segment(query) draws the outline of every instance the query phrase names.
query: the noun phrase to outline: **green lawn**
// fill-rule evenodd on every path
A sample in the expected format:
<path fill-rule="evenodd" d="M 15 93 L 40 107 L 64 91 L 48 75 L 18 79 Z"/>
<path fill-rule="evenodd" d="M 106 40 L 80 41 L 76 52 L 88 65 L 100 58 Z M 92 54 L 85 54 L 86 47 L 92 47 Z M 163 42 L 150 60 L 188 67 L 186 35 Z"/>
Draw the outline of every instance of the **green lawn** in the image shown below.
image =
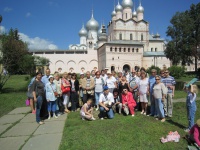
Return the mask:
<path fill-rule="evenodd" d="M 73 150 L 119 150 L 128 150 L 132 149 L 137 150 L 150 150 L 148 149 L 157 150 L 179 150 L 186 149 L 188 143 L 183 139 L 181 138 L 179 143 L 171 142 L 163 144 L 158 140 L 162 137 L 167 135 L 169 131 L 178 131 L 182 138 L 185 134 L 183 130 L 187 125 L 188 123 L 186 115 L 185 103 L 175 103 L 174 106 L 173 116 L 172 119 L 167 119 L 167 121 L 163 123 L 159 121 L 155 120 L 155 118 L 142 115 L 138 111 L 133 119 L 131 116 L 125 116 L 116 114 L 114 119 L 110 120 L 108 119 L 92 121 L 84 121 L 80 119 L 79 112 L 69 114 L 66 123 L 61 144 L 59 150 L 64 150 L 68 149 Z M 200 116 L 200 110 L 198 109 L 196 113 L 196 121 Z M 200 101 L 197 102 L 198 106 L 200 105 Z"/>
<path fill-rule="evenodd" d="M 0 117 L 6 114 L 14 109 L 18 107 L 23 107 L 25 106 L 26 94 L 27 86 L 29 82 L 29 80 L 27 80 L 28 75 L 13 75 L 15 76 L 11 76 L 9 80 L 8 80 L 3 88 L 3 93 L 0 94 Z"/>

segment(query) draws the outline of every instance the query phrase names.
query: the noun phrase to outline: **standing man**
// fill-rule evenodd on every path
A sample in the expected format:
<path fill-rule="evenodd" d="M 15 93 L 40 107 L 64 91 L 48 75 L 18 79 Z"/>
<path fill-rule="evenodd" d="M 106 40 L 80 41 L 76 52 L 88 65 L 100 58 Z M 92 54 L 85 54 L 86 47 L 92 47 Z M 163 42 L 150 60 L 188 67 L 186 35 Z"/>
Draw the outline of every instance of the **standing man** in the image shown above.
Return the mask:
<path fill-rule="evenodd" d="M 80 85 L 82 85 L 83 95 L 83 103 L 85 104 L 89 98 L 94 99 L 94 89 L 95 85 L 94 78 L 90 76 L 90 72 L 88 70 L 86 73 L 86 77 L 82 80 L 82 84 Z"/>
<path fill-rule="evenodd" d="M 84 73 L 82 71 L 80 74 L 79 84 L 79 88 L 80 92 L 79 93 L 82 104 L 83 102 L 83 96 L 82 83 L 84 79 Z M 80 106 L 80 101 L 79 104 Z"/>
<path fill-rule="evenodd" d="M 40 115 L 44 120 L 48 115 L 47 104 L 46 95 L 45 96 L 43 100 L 41 111 Z M 41 80 L 43 83 L 45 88 L 45 86 L 48 82 L 49 84 L 49 77 L 51 72 L 49 68 L 47 68 L 45 74 L 42 78 Z"/>
<path fill-rule="evenodd" d="M 106 111 L 106 113 L 109 119 L 110 119 L 114 118 L 114 114 L 112 108 L 113 103 L 114 105 L 114 99 L 113 94 L 109 92 L 109 90 L 107 86 L 104 86 L 103 92 L 100 96 L 99 101 L 100 109 L 99 107 L 100 111 L 100 117 L 102 121 L 104 118 L 104 111 Z"/>
<path fill-rule="evenodd" d="M 133 95 L 133 97 L 137 105 L 136 108 L 137 106 L 136 110 L 140 109 L 139 108 L 139 100 L 137 103 L 138 95 L 138 88 L 139 80 L 140 80 L 138 76 L 137 78 L 136 72 L 133 68 L 132 73 L 132 74 L 129 84 L 129 90 Z"/>
<path fill-rule="evenodd" d="M 169 117 L 172 117 L 173 105 L 173 100 L 175 88 L 176 81 L 175 83 L 174 77 L 170 76 L 169 73 L 170 73 L 169 70 L 165 70 L 165 73 L 164 71 L 165 79 L 164 77 L 163 82 L 168 89 L 168 91 L 166 99 L 164 102 L 164 107 L 165 115 Z"/>
<path fill-rule="evenodd" d="M 150 100 L 151 105 L 150 108 L 150 112 L 149 116 L 152 116 L 157 117 L 157 111 L 155 105 L 155 100 L 153 94 L 153 88 L 155 84 L 156 80 L 155 81 L 155 77 L 157 74 L 157 70 L 156 69 L 152 69 L 151 72 L 151 76 L 149 78 L 149 86 Z"/>
<path fill-rule="evenodd" d="M 106 83 L 107 77 L 107 70 L 105 75 L 105 70 L 101 70 L 101 76 L 99 77 L 103 78 L 104 82 L 105 83 Z"/>

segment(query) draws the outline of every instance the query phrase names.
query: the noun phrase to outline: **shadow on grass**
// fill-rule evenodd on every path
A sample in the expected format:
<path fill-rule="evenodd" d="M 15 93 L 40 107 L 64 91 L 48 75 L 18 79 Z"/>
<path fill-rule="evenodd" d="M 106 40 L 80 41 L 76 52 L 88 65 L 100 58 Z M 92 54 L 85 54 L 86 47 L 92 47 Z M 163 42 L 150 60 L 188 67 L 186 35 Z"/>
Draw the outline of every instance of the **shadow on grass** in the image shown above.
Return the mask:
<path fill-rule="evenodd" d="M 186 128 L 185 126 L 177 122 L 172 121 L 174 120 L 168 119 L 170 120 L 165 120 L 171 124 L 183 129 Z"/>
<path fill-rule="evenodd" d="M 27 91 L 27 87 L 24 87 L 19 89 L 11 88 L 3 88 L 1 92 L 1 93 L 5 93 L 18 92 L 26 92 Z"/>

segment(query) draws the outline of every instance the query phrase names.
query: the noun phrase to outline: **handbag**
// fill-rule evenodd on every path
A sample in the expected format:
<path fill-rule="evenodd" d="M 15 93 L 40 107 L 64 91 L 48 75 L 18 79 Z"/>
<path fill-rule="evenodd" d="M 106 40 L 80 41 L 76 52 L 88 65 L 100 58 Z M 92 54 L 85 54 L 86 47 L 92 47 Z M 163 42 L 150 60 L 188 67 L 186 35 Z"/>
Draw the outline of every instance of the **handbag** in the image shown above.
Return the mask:
<path fill-rule="evenodd" d="M 30 106 L 30 100 L 28 99 L 26 101 L 25 100 L 26 106 Z"/>
<path fill-rule="evenodd" d="M 65 87 L 62 85 L 61 86 L 62 93 L 66 93 L 70 92 L 70 87 L 69 86 Z"/>

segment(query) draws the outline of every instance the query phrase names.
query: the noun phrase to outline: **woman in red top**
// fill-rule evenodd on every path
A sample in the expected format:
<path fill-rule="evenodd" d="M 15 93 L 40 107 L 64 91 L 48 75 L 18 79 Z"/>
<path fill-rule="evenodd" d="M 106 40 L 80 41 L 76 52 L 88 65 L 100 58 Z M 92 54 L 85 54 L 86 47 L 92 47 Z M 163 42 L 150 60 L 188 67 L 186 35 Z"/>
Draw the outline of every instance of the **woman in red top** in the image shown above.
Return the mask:
<path fill-rule="evenodd" d="M 126 114 L 127 116 L 129 113 L 129 109 L 132 116 L 133 118 L 134 116 L 134 112 L 135 114 L 134 109 L 135 105 L 136 107 L 136 103 L 134 99 L 133 100 L 133 96 L 131 92 L 130 91 L 129 93 L 127 88 L 123 88 L 122 97 L 122 103 L 124 111 Z"/>

